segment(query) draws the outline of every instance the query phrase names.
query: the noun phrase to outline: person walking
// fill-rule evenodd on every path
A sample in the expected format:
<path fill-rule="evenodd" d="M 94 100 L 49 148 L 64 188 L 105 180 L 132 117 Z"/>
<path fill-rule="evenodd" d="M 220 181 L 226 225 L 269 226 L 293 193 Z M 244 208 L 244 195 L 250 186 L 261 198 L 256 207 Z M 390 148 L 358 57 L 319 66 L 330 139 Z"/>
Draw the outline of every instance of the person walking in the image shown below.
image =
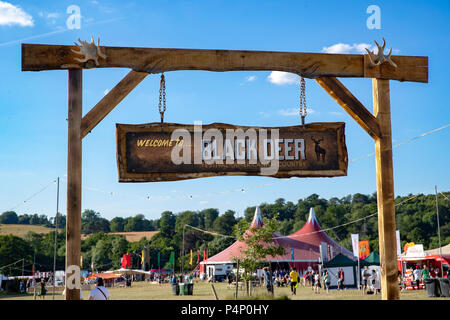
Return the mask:
<path fill-rule="evenodd" d="M 427 266 L 425 265 L 424 265 L 422 270 L 421 271 L 421 278 L 423 282 L 430 277 L 430 274 Z"/>
<path fill-rule="evenodd" d="M 299 276 L 297 272 L 295 266 L 291 271 L 289 277 L 290 275 L 290 280 L 291 294 L 296 295 L 296 290 Z"/>
<path fill-rule="evenodd" d="M 371 287 L 375 295 L 377 295 L 378 290 L 377 287 L 377 283 L 378 279 L 377 278 L 377 274 L 375 269 L 372 270 L 371 281 Z"/>
<path fill-rule="evenodd" d="M 316 272 L 315 270 L 314 277 L 314 293 L 319 294 L 320 294 L 320 290 L 321 286 L 320 281 L 320 274 L 318 270 Z"/>
<path fill-rule="evenodd" d="M 39 294 L 41 300 L 45 300 L 45 296 L 47 292 L 46 288 L 46 284 L 44 279 L 41 279 L 40 283 L 40 287 Z"/>
<path fill-rule="evenodd" d="M 338 274 L 337 289 L 339 290 L 344 289 L 344 284 L 345 276 L 344 271 L 340 268 L 338 268 Z"/>
<path fill-rule="evenodd" d="M 420 285 L 421 271 L 419 268 L 420 267 L 416 265 L 416 267 L 413 272 L 413 280 L 416 284 L 417 289 L 420 289 Z M 413 284 L 412 287 L 414 288 Z"/>
<path fill-rule="evenodd" d="M 90 292 L 89 297 L 90 295 L 89 300 L 109 300 L 110 297 L 108 289 L 104 287 L 103 279 L 101 278 L 97 278 L 95 281 L 96 287 L 92 290 Z"/>
<path fill-rule="evenodd" d="M 363 290 L 363 294 L 366 294 L 369 282 L 369 280 L 370 276 L 371 276 L 367 266 L 365 266 L 362 273 L 363 284 L 362 282 Z"/>
<path fill-rule="evenodd" d="M 329 293 L 330 280 L 330 276 L 328 270 L 326 270 L 323 277 L 324 289 L 325 289 L 327 294 Z"/>
<path fill-rule="evenodd" d="M 272 292 L 272 278 L 269 271 L 268 267 L 264 267 L 263 269 L 264 275 L 264 283 L 267 289 L 267 291 L 270 295 Z"/>

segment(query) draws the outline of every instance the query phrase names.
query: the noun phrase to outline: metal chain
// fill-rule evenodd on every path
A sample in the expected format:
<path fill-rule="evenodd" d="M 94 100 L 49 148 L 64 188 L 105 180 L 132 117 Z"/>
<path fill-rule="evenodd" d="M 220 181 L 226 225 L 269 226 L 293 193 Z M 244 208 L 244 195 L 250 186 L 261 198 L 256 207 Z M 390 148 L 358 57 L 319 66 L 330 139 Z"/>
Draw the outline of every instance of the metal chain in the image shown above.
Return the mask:
<path fill-rule="evenodd" d="M 165 110 L 166 112 L 166 103 L 165 84 L 165 80 L 164 73 L 162 73 L 161 76 L 160 84 L 159 99 L 158 109 L 161 117 L 161 126 L 163 130 L 164 114 Z"/>
<path fill-rule="evenodd" d="M 305 124 L 305 120 L 307 113 L 306 97 L 305 92 L 305 80 L 301 75 L 300 80 L 300 92 L 299 113 L 301 117 L 302 125 L 304 125 Z"/>

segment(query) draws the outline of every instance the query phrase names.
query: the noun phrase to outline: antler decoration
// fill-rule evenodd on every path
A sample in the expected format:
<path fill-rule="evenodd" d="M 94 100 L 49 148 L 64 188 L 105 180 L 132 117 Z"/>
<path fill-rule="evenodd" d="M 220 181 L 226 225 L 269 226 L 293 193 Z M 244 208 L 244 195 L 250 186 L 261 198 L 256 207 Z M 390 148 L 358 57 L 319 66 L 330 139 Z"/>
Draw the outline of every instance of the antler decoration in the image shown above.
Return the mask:
<path fill-rule="evenodd" d="M 377 46 L 378 50 L 377 54 L 374 54 L 376 53 L 369 51 L 366 47 L 365 49 L 368 53 L 370 61 L 371 61 L 371 65 L 374 66 L 380 65 L 386 61 L 392 65 L 392 66 L 397 67 L 397 66 L 391 59 L 392 47 L 390 50 L 388 54 L 384 56 L 384 50 L 386 43 L 384 37 L 383 39 L 383 45 L 381 46 L 375 41 L 374 41 Z"/>
<path fill-rule="evenodd" d="M 93 60 L 97 66 L 99 65 L 98 58 L 100 57 L 104 59 L 108 58 L 107 57 L 104 53 L 101 52 L 99 44 L 100 40 L 98 37 L 97 44 L 94 43 L 93 37 L 91 37 L 91 41 L 89 44 L 87 41 L 83 41 L 79 39 L 78 40 L 80 44 L 78 44 L 74 42 L 77 47 L 78 50 L 71 49 L 71 51 L 79 55 L 83 55 L 84 57 L 82 59 L 78 58 L 74 58 L 74 60 L 84 63 L 90 60 Z"/>

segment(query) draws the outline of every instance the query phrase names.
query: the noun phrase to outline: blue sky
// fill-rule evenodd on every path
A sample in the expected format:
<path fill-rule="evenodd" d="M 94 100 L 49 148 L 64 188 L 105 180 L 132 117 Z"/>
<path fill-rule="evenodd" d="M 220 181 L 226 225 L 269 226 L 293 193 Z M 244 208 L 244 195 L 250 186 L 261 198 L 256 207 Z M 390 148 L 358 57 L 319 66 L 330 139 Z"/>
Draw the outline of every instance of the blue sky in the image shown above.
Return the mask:
<path fill-rule="evenodd" d="M 448 96 L 450 2 L 444 1 L 134 1 L 20 1 L 0 1 L 0 145 L 0 213 L 13 208 L 19 213 L 55 215 L 56 206 L 56 185 L 51 183 L 58 176 L 65 178 L 67 158 L 67 71 L 21 72 L 21 43 L 71 44 L 79 38 L 83 40 L 100 37 L 100 44 L 108 46 L 256 50 L 312 52 L 360 53 L 361 48 L 385 37 L 396 55 L 429 56 L 429 84 L 391 81 L 392 134 L 394 145 L 450 123 Z M 220 177 L 172 182 L 125 184 L 118 183 L 116 159 L 115 123 L 135 124 L 159 121 L 158 104 L 159 75 L 150 75 L 83 140 L 83 210 L 89 208 L 100 212 L 103 217 L 128 216 L 141 213 L 150 219 L 158 218 L 162 211 L 198 210 L 210 207 L 235 210 L 241 216 L 245 207 L 273 201 L 281 197 L 294 202 L 313 193 L 326 198 L 339 197 L 358 192 L 368 194 L 376 191 L 375 160 L 373 156 L 351 161 L 374 152 L 374 142 L 315 81 L 307 79 L 307 103 L 311 111 L 306 122 L 344 121 L 346 125 L 346 139 L 349 158 L 348 176 L 336 178 L 295 178 L 286 180 L 258 177 Z M 166 73 L 167 101 L 166 121 L 190 124 L 199 119 L 204 123 L 221 122 L 239 125 L 280 126 L 297 125 L 301 119 L 294 113 L 298 105 L 298 83 L 291 83 L 289 75 L 266 72 L 234 72 L 179 71 Z M 435 184 L 442 191 L 449 191 L 450 126 L 394 149 L 394 188 L 397 196 L 411 193 L 433 193 Z M 92 69 L 83 71 L 83 114 L 88 111 L 118 82 L 128 73 L 127 69 Z M 372 110 L 371 79 L 340 79 L 371 112 Z M 366 24 L 368 18 L 367 7 L 374 4 L 381 9 L 381 29 L 369 29 Z M 80 29 L 67 29 L 66 22 L 70 15 L 66 9 L 71 5 L 78 5 L 82 16 Z M 66 180 L 61 180 L 60 211 L 66 213 Z M 44 187 L 48 187 L 26 203 L 22 202 Z"/>

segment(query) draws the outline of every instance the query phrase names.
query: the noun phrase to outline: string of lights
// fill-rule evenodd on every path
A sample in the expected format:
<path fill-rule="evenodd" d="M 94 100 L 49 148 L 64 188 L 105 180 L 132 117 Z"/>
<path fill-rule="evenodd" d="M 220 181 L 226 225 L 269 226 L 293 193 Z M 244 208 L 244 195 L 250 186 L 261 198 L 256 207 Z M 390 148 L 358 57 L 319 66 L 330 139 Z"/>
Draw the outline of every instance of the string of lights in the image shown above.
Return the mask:
<path fill-rule="evenodd" d="M 270 186 L 290 181 L 290 179 L 280 179 L 276 181 L 253 186 L 238 188 L 216 192 L 194 194 L 172 195 L 162 195 L 146 194 L 148 195 L 131 194 L 114 191 L 109 191 L 83 185 L 82 188 L 86 190 L 97 192 L 112 196 L 118 196 L 141 199 L 146 201 L 151 200 L 176 200 L 200 198 L 205 198 L 220 195 L 226 195 L 232 193 L 245 193 L 245 192 Z M 435 133 L 450 127 L 450 123 L 422 134 L 399 143 L 393 146 L 393 149 L 421 138 L 430 134 Z M 48 188 L 52 183 L 56 183 L 56 179 L 53 179 L 50 183 L 43 188 L 9 210 L 12 211 L 24 204 L 28 202 L 36 196 Z M 348 161 L 351 163 L 376 155 L 372 153 Z M 67 181 L 64 177 L 60 179 Z"/>

